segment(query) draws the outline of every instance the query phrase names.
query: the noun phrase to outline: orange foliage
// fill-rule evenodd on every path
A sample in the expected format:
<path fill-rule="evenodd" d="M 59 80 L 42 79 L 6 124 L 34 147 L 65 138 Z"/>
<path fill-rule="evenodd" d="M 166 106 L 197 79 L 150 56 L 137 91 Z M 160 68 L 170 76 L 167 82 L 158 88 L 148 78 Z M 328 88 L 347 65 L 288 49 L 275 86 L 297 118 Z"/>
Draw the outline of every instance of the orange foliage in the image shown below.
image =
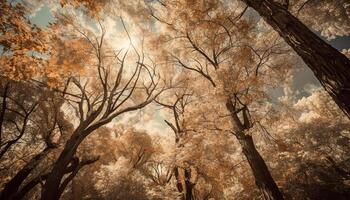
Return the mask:
<path fill-rule="evenodd" d="M 47 41 L 48 37 L 47 32 L 39 28 L 32 24 L 26 19 L 25 15 L 28 14 L 29 9 L 20 3 L 14 5 L 10 4 L 6 1 L 1 1 L 0 6 L 0 46 L 2 47 L 1 51 L 0 63 L 1 67 L 0 72 L 2 75 L 15 80 L 28 79 L 40 75 L 42 72 L 40 67 L 44 64 L 43 56 L 48 53 Z"/>

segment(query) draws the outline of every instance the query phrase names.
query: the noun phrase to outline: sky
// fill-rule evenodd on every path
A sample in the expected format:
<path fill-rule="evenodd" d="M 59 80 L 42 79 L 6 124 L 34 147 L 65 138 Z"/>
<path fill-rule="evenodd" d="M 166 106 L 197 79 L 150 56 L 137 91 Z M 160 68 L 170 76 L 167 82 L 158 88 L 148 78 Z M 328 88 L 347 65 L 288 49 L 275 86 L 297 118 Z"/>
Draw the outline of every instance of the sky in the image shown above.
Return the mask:
<path fill-rule="evenodd" d="M 48 25 L 49 23 L 54 21 L 54 17 L 51 12 L 50 9 L 47 4 L 43 4 L 40 8 L 36 9 L 34 13 L 30 16 L 30 21 L 35 24 L 41 27 L 44 27 Z"/>

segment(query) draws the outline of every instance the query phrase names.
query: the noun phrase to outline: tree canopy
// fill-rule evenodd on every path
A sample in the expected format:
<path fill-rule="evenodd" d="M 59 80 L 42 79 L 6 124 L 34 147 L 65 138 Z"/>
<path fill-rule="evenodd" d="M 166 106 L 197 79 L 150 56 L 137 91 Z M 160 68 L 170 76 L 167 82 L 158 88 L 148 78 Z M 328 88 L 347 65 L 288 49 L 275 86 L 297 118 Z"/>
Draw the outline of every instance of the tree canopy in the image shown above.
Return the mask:
<path fill-rule="evenodd" d="M 56 200 L 60 199 L 155 200 L 206 200 L 255 199 L 273 200 L 292 199 L 298 200 L 309 199 L 348 199 L 350 195 L 350 60 L 350 3 L 345 0 L 162 0 L 127 1 L 119 0 L 48 0 L 23 0 L 15 1 L 3 0 L 0 4 L 0 199 L 8 200 L 27 199 Z"/>

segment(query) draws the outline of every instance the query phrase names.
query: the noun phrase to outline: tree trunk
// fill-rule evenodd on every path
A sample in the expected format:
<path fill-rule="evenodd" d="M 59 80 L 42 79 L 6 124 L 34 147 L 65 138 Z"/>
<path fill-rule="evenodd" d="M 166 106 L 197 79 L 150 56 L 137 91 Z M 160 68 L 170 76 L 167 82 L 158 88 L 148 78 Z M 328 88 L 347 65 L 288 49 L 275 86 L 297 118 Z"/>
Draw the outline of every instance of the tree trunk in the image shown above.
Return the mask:
<path fill-rule="evenodd" d="M 19 191 L 14 194 L 12 199 L 15 200 L 19 199 L 23 199 L 28 192 L 38 185 L 41 181 L 45 180 L 48 176 L 48 174 L 44 174 L 36 177 L 23 186 Z"/>
<path fill-rule="evenodd" d="M 263 195 L 265 200 L 282 200 L 283 198 L 282 194 L 280 192 L 278 187 L 273 179 L 265 162 L 257 150 L 255 146 L 251 135 L 242 135 L 240 136 L 236 136 L 240 143 L 242 148 L 243 153 L 247 159 L 252 170 L 255 180 L 256 184 Z"/>
<path fill-rule="evenodd" d="M 1 193 L 0 198 L 4 200 L 13 199 L 13 195 L 17 192 L 21 185 L 32 171 L 40 162 L 50 151 L 51 148 L 48 147 L 34 157 L 19 171 L 17 173 L 10 181 L 5 184 L 4 188 Z"/>
<path fill-rule="evenodd" d="M 284 39 L 296 52 L 300 56 L 313 72 L 323 86 L 333 99 L 348 117 L 350 118 L 350 60 L 344 55 L 321 39 L 300 21 L 289 12 L 287 8 L 271 0 L 241 0 L 249 6 L 256 10 L 273 29 L 279 33 Z"/>
<path fill-rule="evenodd" d="M 251 123 L 247 116 L 247 107 L 237 110 L 229 97 L 226 102 L 226 106 L 227 110 L 231 113 L 231 122 L 233 126 L 237 128 L 237 130 L 234 135 L 238 140 L 241 146 L 243 153 L 247 159 L 251 168 L 256 184 L 263 195 L 265 200 L 282 200 L 284 199 L 278 187 L 270 173 L 268 168 L 265 162 L 257 150 L 255 146 L 251 135 L 245 134 L 245 131 L 251 128 Z M 243 118 L 244 124 L 238 116 L 238 112 L 242 112 Z"/>
<path fill-rule="evenodd" d="M 14 194 L 12 199 L 15 200 L 19 199 L 23 199 L 26 194 L 40 183 L 43 181 L 45 181 L 49 175 L 49 173 L 43 173 L 45 174 L 38 175 L 38 176 L 34 178 L 23 186 L 16 194 Z M 73 163 L 68 167 L 66 168 L 65 173 L 66 174 L 73 172 L 73 170 L 78 166 L 76 165 L 80 163 Z"/>
<path fill-rule="evenodd" d="M 43 188 L 41 199 L 44 200 L 58 200 L 60 197 L 60 184 L 62 179 L 65 174 L 66 169 L 68 165 L 72 160 L 77 149 L 79 145 L 83 140 L 85 138 L 81 135 L 83 134 L 78 134 L 78 132 L 75 132 L 72 136 L 67 142 L 64 148 L 59 157 L 55 163 L 47 179 Z"/>
<path fill-rule="evenodd" d="M 189 169 L 183 169 L 175 166 L 174 173 L 177 183 L 177 188 L 180 193 L 182 193 L 182 199 L 185 200 L 193 200 L 193 183 L 191 183 L 191 170 Z"/>
<path fill-rule="evenodd" d="M 191 181 L 191 169 L 184 169 L 185 186 L 186 190 L 185 200 L 192 200 L 193 198 L 193 185 Z"/>

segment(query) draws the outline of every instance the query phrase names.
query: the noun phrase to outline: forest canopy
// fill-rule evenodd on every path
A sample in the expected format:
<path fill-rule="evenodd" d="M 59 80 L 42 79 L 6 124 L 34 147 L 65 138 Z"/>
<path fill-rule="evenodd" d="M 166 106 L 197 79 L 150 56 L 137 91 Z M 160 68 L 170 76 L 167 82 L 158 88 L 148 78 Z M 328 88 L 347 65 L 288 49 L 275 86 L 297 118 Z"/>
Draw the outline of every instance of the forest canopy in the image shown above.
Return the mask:
<path fill-rule="evenodd" d="M 345 200 L 350 198 L 350 6 L 349 0 L 141 0 L 135 1 L 113 0 L 1 0 L 0 6 L 0 200 L 32 199 L 55 200 L 105 199 L 110 200 L 281 200 L 285 199 L 302 200 Z"/>

